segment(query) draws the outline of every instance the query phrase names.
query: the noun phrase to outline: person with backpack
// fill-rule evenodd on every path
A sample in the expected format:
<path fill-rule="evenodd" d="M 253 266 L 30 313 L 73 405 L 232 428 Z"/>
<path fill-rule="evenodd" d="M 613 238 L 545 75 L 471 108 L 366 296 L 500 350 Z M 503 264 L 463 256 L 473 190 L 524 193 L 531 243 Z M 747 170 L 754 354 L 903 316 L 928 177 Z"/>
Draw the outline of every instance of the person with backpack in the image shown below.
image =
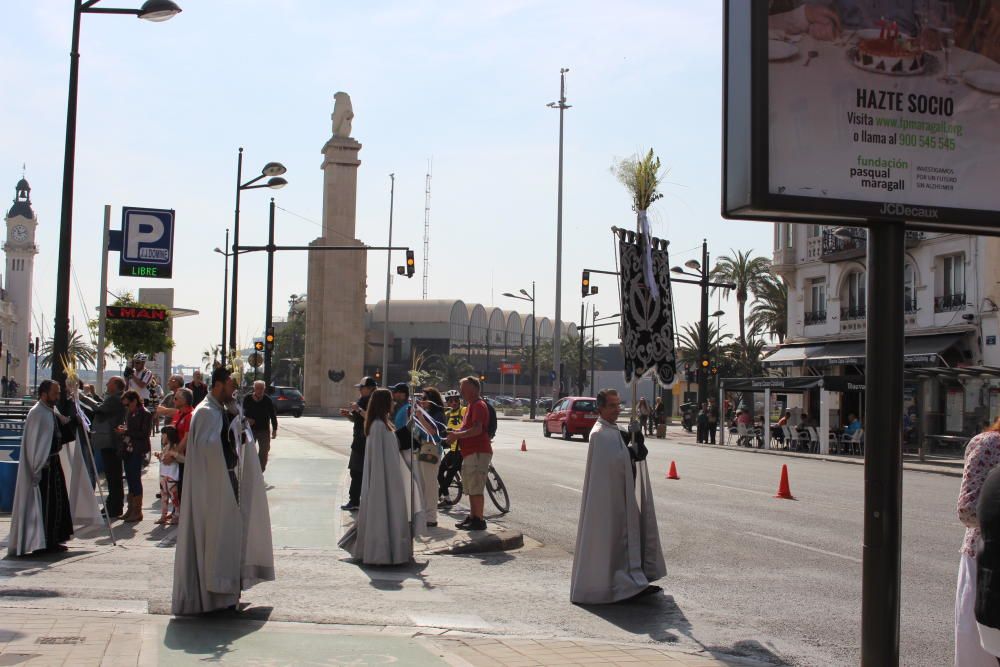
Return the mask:
<path fill-rule="evenodd" d="M 448 445 L 440 464 L 438 472 L 439 501 L 438 509 L 448 509 L 453 503 L 449 501 L 449 489 L 456 475 L 460 471 L 462 459 L 457 441 Z M 466 414 L 467 409 L 461 405 L 461 400 L 458 390 L 449 390 L 444 395 L 446 407 L 444 412 L 446 431 L 455 431 L 459 430 Z"/>
<path fill-rule="evenodd" d="M 487 473 L 492 459 L 492 451 L 490 429 L 495 433 L 495 416 L 491 418 L 490 406 L 480 397 L 480 383 L 477 378 L 470 376 L 463 379 L 460 384 L 460 391 L 467 404 L 467 412 L 459 430 L 449 432 L 446 437 L 446 443 L 460 442 L 463 486 L 469 496 L 470 514 L 455 526 L 461 530 L 486 530 L 486 524 L 484 516 L 484 493 Z"/>

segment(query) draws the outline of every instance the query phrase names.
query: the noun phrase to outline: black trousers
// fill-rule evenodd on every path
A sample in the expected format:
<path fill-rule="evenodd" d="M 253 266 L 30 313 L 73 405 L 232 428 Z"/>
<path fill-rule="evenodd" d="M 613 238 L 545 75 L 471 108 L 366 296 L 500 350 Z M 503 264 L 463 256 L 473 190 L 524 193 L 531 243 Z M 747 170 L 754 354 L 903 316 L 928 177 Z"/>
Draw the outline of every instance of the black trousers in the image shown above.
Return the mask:
<path fill-rule="evenodd" d="M 353 467 L 349 469 L 351 479 L 349 489 L 349 504 L 356 506 L 360 505 L 360 495 L 362 486 L 363 468 L 355 468 Z"/>
<path fill-rule="evenodd" d="M 707 425 L 698 422 L 696 433 L 696 443 L 703 443 L 707 442 Z"/>
<path fill-rule="evenodd" d="M 715 444 L 716 442 L 717 423 L 712 423 L 710 422 L 707 427 L 708 441 L 711 444 Z"/>
<path fill-rule="evenodd" d="M 109 516 L 114 517 L 122 514 L 124 499 L 123 476 L 123 467 L 122 460 L 117 450 L 113 448 L 106 448 L 100 450 L 108 488 L 107 509 Z"/>

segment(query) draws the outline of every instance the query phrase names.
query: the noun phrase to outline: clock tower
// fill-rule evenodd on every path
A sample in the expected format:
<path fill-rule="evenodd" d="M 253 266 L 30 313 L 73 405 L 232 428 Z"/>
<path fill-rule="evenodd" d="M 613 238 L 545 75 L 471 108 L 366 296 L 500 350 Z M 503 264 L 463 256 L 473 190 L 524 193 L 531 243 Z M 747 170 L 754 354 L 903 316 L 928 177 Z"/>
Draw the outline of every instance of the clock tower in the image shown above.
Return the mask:
<path fill-rule="evenodd" d="M 3 248 L 6 256 L 4 289 L 0 319 L 0 329 L 3 347 L 0 356 L 0 373 L 14 379 L 20 387 L 17 393 L 22 394 L 28 391 L 29 351 L 33 265 L 34 257 L 38 252 L 35 242 L 37 219 L 30 202 L 30 186 L 23 177 L 16 185 L 16 192 L 13 204 L 6 216 L 6 236 Z"/>

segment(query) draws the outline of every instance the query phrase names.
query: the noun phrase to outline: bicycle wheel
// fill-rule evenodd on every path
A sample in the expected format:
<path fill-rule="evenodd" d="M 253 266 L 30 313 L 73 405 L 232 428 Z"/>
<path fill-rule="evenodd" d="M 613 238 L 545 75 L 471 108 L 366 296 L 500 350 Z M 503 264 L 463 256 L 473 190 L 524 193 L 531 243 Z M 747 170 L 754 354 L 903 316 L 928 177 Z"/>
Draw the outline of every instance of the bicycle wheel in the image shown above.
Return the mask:
<path fill-rule="evenodd" d="M 441 501 L 449 507 L 458 504 L 462 497 L 463 493 L 463 487 L 460 473 L 456 473 L 447 489 L 447 495 L 441 497 Z"/>
<path fill-rule="evenodd" d="M 508 492 L 504 483 L 491 463 L 488 470 L 486 485 L 486 489 L 493 503 L 501 513 L 505 514 L 510 510 L 510 501 Z"/>

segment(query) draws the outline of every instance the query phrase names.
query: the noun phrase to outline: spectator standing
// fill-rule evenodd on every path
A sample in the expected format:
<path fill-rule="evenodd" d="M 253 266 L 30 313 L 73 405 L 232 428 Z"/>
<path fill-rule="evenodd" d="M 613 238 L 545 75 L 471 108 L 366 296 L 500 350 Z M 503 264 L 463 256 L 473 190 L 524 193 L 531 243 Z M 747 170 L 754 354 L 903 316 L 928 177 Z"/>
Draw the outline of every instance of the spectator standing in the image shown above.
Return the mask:
<path fill-rule="evenodd" d="M 392 418 L 394 429 L 398 432 L 402 429 L 407 428 L 407 424 L 410 416 L 409 395 L 409 387 L 405 382 L 401 382 L 391 387 L 393 403 L 393 414 Z"/>
<path fill-rule="evenodd" d="M 278 424 L 275 407 L 271 398 L 265 393 L 266 385 L 263 380 L 254 381 L 253 392 L 245 397 L 243 403 L 244 415 L 251 427 L 258 445 L 258 452 L 261 470 L 263 473 L 267 465 L 271 439 L 277 437 Z"/>
<path fill-rule="evenodd" d="M 107 382 L 105 395 L 101 403 L 94 408 L 93 431 L 93 447 L 100 452 L 108 490 L 106 505 L 109 518 L 116 518 L 122 515 L 124 499 L 122 455 L 122 440 L 116 428 L 125 422 L 126 410 L 122 399 L 126 384 L 121 376 L 112 376 Z"/>
<path fill-rule="evenodd" d="M 178 443 L 175 449 L 175 458 L 178 464 L 178 475 L 176 481 L 176 488 L 179 500 L 182 491 L 185 466 L 185 456 L 187 444 L 187 438 L 190 428 L 193 411 L 193 394 L 188 388 L 184 387 L 177 390 L 175 397 L 175 405 L 176 409 L 171 426 L 177 430 Z"/>
<path fill-rule="evenodd" d="M 964 470 L 957 505 L 958 518 L 966 528 L 965 537 L 962 544 L 955 603 L 955 667 L 996 667 L 996 658 L 983 650 L 975 613 L 978 574 L 977 547 L 981 537 L 980 524 L 977 505 L 987 476 L 1000 465 L 1000 418 L 985 431 L 972 438 L 966 447 Z"/>
<path fill-rule="evenodd" d="M 190 406 L 195 407 L 208 395 L 208 388 L 203 379 L 202 371 L 198 370 L 195 370 L 192 375 L 192 380 L 184 386 L 188 389 L 192 391 L 194 401 Z"/>
<path fill-rule="evenodd" d="M 462 479 L 464 488 L 469 495 L 470 514 L 455 526 L 462 530 L 486 530 L 486 524 L 484 516 L 484 495 L 486 477 L 493 454 L 489 432 L 489 410 L 480 395 L 480 384 L 477 378 L 470 376 L 463 379 L 460 384 L 460 391 L 467 404 L 467 412 L 459 430 L 449 432 L 445 438 L 448 443 L 459 442 L 462 458 Z"/>
<path fill-rule="evenodd" d="M 702 403 L 696 419 L 697 434 L 696 435 L 696 442 L 701 443 L 707 443 L 708 439 L 708 408 L 707 403 Z"/>
<path fill-rule="evenodd" d="M 350 456 L 348 466 L 351 478 L 348 502 L 341 506 L 342 510 L 355 511 L 359 508 L 362 485 L 366 441 L 365 430 L 365 415 L 369 398 L 378 385 L 374 378 L 367 376 L 354 386 L 359 390 L 359 399 L 348 407 L 340 410 L 341 415 L 351 420 L 353 424 L 353 433 Z"/>
<path fill-rule="evenodd" d="M 156 409 L 155 413 L 158 418 L 162 417 L 162 426 L 170 425 L 176 412 L 175 397 L 176 391 L 184 386 L 183 376 L 179 375 L 171 375 L 168 379 L 166 392 Z"/>
<path fill-rule="evenodd" d="M 661 425 L 666 425 L 666 408 L 662 396 L 658 396 L 655 403 L 653 411 L 657 428 Z"/>
<path fill-rule="evenodd" d="M 131 367 L 126 369 L 125 373 L 125 377 L 127 384 L 126 391 L 135 391 L 139 396 L 144 405 L 149 402 L 150 397 L 149 386 L 152 381 L 153 377 L 152 371 L 145 367 L 148 359 L 147 355 L 142 353 L 137 353 L 133 358 Z"/>
<path fill-rule="evenodd" d="M 118 432 L 124 443 L 122 461 L 129 492 L 127 498 L 128 504 L 126 512 L 121 518 L 123 522 L 137 522 L 142 520 L 143 489 L 142 484 L 142 467 L 146 456 L 150 451 L 150 435 L 152 427 L 152 415 L 145 408 L 138 392 L 131 390 L 124 393 L 122 400 L 127 412 L 125 424 L 118 426 Z"/>
<path fill-rule="evenodd" d="M 176 428 L 172 426 L 164 426 L 161 431 L 161 450 L 156 455 L 160 462 L 160 479 L 161 517 L 154 523 L 159 524 L 176 525 L 180 499 L 177 484 L 179 476 L 179 465 L 176 459 L 176 451 L 179 441 Z"/>
<path fill-rule="evenodd" d="M 708 442 L 711 444 L 716 444 L 716 433 L 718 429 L 719 417 L 719 411 L 714 399 L 709 399 L 707 413 L 707 430 Z"/>
<path fill-rule="evenodd" d="M 446 508 L 452 506 L 448 499 L 448 489 L 457 473 L 461 470 L 462 459 L 457 441 L 446 445 L 446 451 L 440 465 L 438 475 L 439 497 L 441 498 L 438 508 Z M 455 390 L 450 390 L 444 395 L 447 407 L 445 411 L 446 427 L 447 431 L 459 430 L 467 410 L 461 404 L 460 394 Z"/>
<path fill-rule="evenodd" d="M 2 397 L 9 397 L 8 389 L 9 391 L 9 384 L 7 376 L 3 375 L 0 379 L 0 388 L 2 388 Z"/>
<path fill-rule="evenodd" d="M 981 538 L 976 558 L 977 566 L 977 580 L 975 613 L 982 647 L 989 653 L 997 657 L 1000 665 L 1000 582 L 995 574 L 1000 571 L 1000 465 L 993 468 L 982 487 L 977 507 Z"/>
<path fill-rule="evenodd" d="M 641 427 L 644 433 L 648 434 L 650 433 L 651 419 L 650 421 L 651 411 L 649 404 L 647 402 L 645 397 L 641 397 L 637 407 Z"/>

